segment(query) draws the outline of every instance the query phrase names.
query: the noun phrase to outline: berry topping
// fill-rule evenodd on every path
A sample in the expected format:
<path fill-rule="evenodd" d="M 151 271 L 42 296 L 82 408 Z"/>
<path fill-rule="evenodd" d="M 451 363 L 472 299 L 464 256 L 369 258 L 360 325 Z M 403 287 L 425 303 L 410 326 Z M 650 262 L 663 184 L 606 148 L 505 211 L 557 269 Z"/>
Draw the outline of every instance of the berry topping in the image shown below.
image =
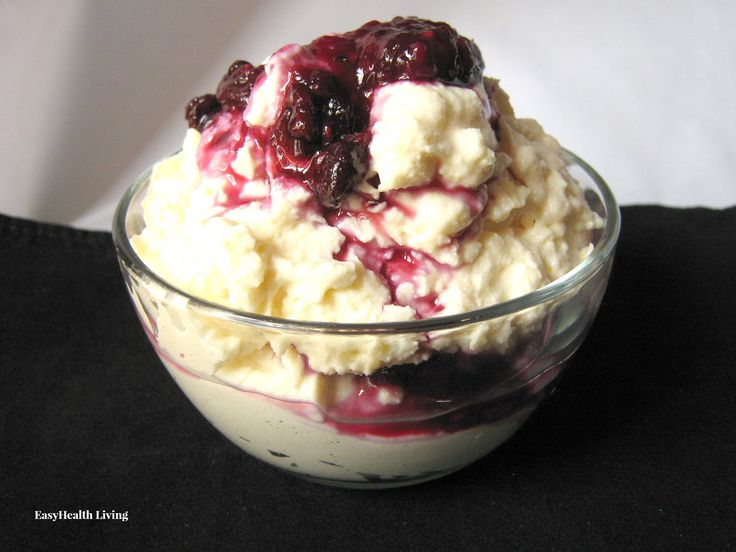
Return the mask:
<path fill-rule="evenodd" d="M 213 115 L 220 111 L 222 106 L 215 95 L 211 94 L 208 94 L 191 99 L 187 106 L 185 116 L 188 123 L 189 127 L 202 131 L 211 120 Z"/>
<path fill-rule="evenodd" d="M 227 72 L 223 77 L 217 88 L 217 98 L 224 105 L 236 109 L 241 110 L 245 109 L 248 99 L 259 76 L 263 73 L 264 69 L 263 65 L 255 67 L 248 61 L 238 60 L 230 65 Z"/>
<path fill-rule="evenodd" d="M 312 176 L 311 185 L 319 200 L 325 207 L 337 208 L 345 197 L 365 176 L 368 166 L 368 154 L 366 146 L 356 141 L 341 140 L 330 144 L 314 157 L 310 172 Z"/>
<path fill-rule="evenodd" d="M 288 133 L 291 137 L 305 140 L 309 142 L 314 142 L 318 136 L 317 119 L 317 115 L 315 106 L 307 86 L 298 82 L 294 82 L 290 88 L 288 102 L 289 118 L 288 116 L 287 129 Z"/>
<path fill-rule="evenodd" d="M 399 80 L 440 81 L 456 84 L 474 84 L 481 81 L 484 62 L 477 47 L 472 41 L 460 36 L 450 25 L 413 18 L 394 18 L 389 24 L 374 22 L 368 23 L 355 32 L 362 34 L 356 39 L 362 50 L 357 63 L 359 73 L 365 76 L 359 85 L 367 96 L 378 86 Z"/>
<path fill-rule="evenodd" d="M 297 73 L 297 78 L 305 83 L 308 87 L 311 93 L 316 97 L 325 100 L 338 94 L 342 94 L 341 86 L 336 77 L 330 73 L 323 70 L 315 69 L 307 72 L 305 76 L 301 71 Z"/>
<path fill-rule="evenodd" d="M 286 59 L 287 84 L 275 121 L 262 135 L 268 139 L 275 170 L 301 180 L 311 188 L 325 207 L 336 208 L 349 191 L 361 181 L 367 171 L 370 136 L 368 129 L 371 97 L 376 87 L 402 80 L 429 82 L 438 81 L 458 86 L 471 86 L 482 82 L 483 61 L 476 45 L 446 24 L 419 19 L 398 17 L 388 22 L 372 21 L 349 33 L 323 36 L 300 48 Z M 264 65 L 256 66 L 240 59 L 231 65 L 219 84 L 216 93 L 193 99 L 187 108 L 187 119 L 192 127 L 202 130 L 218 111 L 245 111 L 254 86 L 265 70 Z"/>
<path fill-rule="evenodd" d="M 353 105 L 340 82 L 331 74 L 322 70 L 312 70 L 305 79 L 302 75 L 297 75 L 307 86 L 319 111 L 319 127 L 321 144 L 325 145 L 337 140 L 342 136 L 358 129 L 356 123 L 356 114 Z"/>
<path fill-rule="evenodd" d="M 353 130 L 353 122 L 354 118 L 352 106 L 347 100 L 338 96 L 330 98 L 320 106 L 321 124 L 321 138 L 323 144 L 328 144 L 340 138 Z"/>
<path fill-rule="evenodd" d="M 279 114 L 276 122 L 271 130 L 270 139 L 276 159 L 281 169 L 292 173 L 301 171 L 308 163 L 310 158 L 315 151 L 318 134 L 316 109 L 306 86 L 298 82 L 292 82 L 285 93 L 284 106 Z"/>
<path fill-rule="evenodd" d="M 332 75 L 323 71 L 315 70 L 308 74 L 307 79 L 298 73 L 288 87 L 283 102 L 281 114 L 289 112 L 288 133 L 291 138 L 298 138 L 308 141 L 317 149 L 338 140 L 343 136 L 356 130 L 356 118 L 353 106 L 344 93 L 340 84 Z"/>

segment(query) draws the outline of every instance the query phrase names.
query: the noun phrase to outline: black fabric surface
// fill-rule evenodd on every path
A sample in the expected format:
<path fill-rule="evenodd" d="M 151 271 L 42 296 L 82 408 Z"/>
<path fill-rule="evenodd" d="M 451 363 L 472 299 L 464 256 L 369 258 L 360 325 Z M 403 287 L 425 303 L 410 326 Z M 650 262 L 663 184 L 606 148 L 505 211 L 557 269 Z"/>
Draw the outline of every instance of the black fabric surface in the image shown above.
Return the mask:
<path fill-rule="evenodd" d="M 76 230 L 0 216 L 0 379 L 1 501 L 0 550 L 490 550 L 726 550 L 736 548 L 736 292 L 736 210 L 676 209 L 645 206 L 623 208 L 623 228 L 611 281 L 597 321 L 555 393 L 512 440 L 476 464 L 443 479 L 413 487 L 379 491 L 351 491 L 318 486 L 281 473 L 247 456 L 224 438 L 197 413 L 163 369 L 141 330 L 125 291 L 108 234 Z M 128 521 L 35 520 L 35 511 L 79 510 L 128 512 Z"/>

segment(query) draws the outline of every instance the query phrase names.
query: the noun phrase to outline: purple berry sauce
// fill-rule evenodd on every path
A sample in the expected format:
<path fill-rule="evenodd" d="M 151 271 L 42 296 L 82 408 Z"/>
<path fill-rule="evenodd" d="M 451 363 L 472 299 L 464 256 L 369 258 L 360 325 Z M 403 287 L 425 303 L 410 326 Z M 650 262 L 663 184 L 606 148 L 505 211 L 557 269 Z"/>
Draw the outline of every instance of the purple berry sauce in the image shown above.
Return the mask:
<path fill-rule="evenodd" d="M 276 122 L 267 132 L 269 142 L 263 146 L 276 161 L 274 172 L 303 180 L 314 191 L 323 207 L 337 208 L 347 194 L 366 174 L 370 137 L 369 120 L 370 100 L 376 87 L 398 81 L 439 82 L 460 86 L 472 86 L 482 82 L 483 63 L 479 50 L 471 40 L 461 36 L 449 25 L 415 18 L 396 18 L 386 23 L 372 21 L 351 32 L 320 37 L 302 48 L 290 61 L 288 83 Z M 187 107 L 186 117 L 190 127 L 204 131 L 217 119 L 231 112 L 242 112 L 246 109 L 250 95 L 264 75 L 264 65 L 256 66 L 239 59 L 231 65 L 219 84 L 216 95 L 208 94 L 192 99 Z"/>

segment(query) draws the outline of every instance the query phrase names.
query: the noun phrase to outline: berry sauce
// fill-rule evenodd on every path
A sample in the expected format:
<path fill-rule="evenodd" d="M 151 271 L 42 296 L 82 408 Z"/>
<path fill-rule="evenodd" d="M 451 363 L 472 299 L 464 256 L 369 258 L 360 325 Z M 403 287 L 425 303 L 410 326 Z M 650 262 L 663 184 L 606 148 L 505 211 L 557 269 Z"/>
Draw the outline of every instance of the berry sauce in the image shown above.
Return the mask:
<path fill-rule="evenodd" d="M 384 368 L 369 376 L 354 376 L 352 393 L 339 403 L 327 409 L 325 422 L 342 433 L 360 437 L 370 436 L 387 438 L 406 437 L 423 437 L 450 433 L 507 418 L 535 405 L 544 397 L 565 366 L 566 357 L 550 358 L 538 363 L 539 351 L 548 344 L 551 319 L 546 319 L 541 332 L 517 344 L 514 350 L 504 355 L 489 353 L 436 353 L 420 364 L 408 364 Z"/>

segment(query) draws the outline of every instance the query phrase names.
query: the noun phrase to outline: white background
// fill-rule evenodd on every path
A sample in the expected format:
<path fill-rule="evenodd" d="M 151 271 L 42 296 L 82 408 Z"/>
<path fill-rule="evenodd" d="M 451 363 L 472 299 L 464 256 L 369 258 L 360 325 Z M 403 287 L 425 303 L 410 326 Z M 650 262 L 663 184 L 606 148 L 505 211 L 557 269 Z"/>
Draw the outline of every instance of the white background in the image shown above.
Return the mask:
<path fill-rule="evenodd" d="M 220 1 L 0 0 L 0 213 L 88 228 L 108 229 L 116 200 L 137 175 L 158 159 L 178 149 L 185 131 L 184 108 L 190 97 L 213 91 L 231 61 L 241 58 L 257 63 L 286 42 L 306 43 L 321 34 L 350 30 L 371 19 L 388 19 L 395 15 L 413 15 L 446 21 L 476 41 L 484 55 L 487 75 L 497 77 L 510 95 L 518 116 L 537 118 L 562 144 L 590 162 L 608 181 L 622 204 L 658 203 L 663 205 L 725 207 L 736 203 L 736 1 L 567 1 L 423 1 L 229 0 Z"/>

